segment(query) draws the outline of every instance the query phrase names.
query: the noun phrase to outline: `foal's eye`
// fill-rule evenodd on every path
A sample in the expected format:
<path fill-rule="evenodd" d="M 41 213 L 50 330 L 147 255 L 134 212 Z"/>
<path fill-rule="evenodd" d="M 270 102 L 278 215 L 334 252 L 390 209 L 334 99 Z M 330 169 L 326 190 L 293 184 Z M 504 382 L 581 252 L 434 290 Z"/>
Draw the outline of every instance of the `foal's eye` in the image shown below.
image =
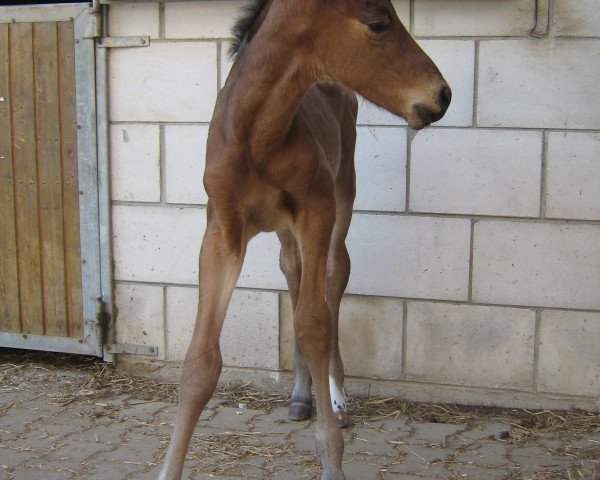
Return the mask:
<path fill-rule="evenodd" d="M 369 29 L 374 33 L 378 34 L 383 32 L 388 28 L 388 24 L 383 22 L 376 22 L 368 24 Z"/>

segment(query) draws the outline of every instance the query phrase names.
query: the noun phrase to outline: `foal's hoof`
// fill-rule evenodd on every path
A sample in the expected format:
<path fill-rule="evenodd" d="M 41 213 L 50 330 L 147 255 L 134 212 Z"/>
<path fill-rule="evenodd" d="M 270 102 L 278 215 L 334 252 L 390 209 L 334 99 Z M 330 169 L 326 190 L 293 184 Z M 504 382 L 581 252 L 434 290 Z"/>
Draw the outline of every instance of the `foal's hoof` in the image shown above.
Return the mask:
<path fill-rule="evenodd" d="M 338 411 L 333 413 L 336 419 L 337 424 L 339 428 L 345 428 L 349 426 L 350 424 L 350 419 L 349 415 L 347 411 Z"/>
<path fill-rule="evenodd" d="M 312 415 L 312 404 L 301 402 L 290 402 L 288 416 L 291 420 L 298 421 L 302 421 L 310 419 Z"/>
<path fill-rule="evenodd" d="M 321 480 L 346 480 L 346 478 L 344 474 L 341 470 L 339 470 L 334 473 L 330 473 L 328 469 L 324 469 L 322 473 Z"/>

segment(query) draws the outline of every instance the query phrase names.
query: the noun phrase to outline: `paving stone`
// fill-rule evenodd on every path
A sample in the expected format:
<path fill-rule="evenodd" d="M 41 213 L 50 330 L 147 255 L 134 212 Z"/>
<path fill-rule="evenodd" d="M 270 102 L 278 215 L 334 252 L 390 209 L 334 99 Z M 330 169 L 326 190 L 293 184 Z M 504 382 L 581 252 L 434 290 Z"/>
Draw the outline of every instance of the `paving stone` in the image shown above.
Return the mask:
<path fill-rule="evenodd" d="M 511 426 L 504 423 L 496 422 L 491 423 L 483 423 L 458 435 L 460 438 L 477 440 L 478 439 L 486 439 L 491 437 L 498 438 L 504 437 L 511 432 L 512 428 Z"/>
<path fill-rule="evenodd" d="M 26 390 L 3 391 L 0 397 L 0 418 L 6 414 L 10 408 L 17 407 L 17 408 L 25 404 L 34 398 L 33 394 L 28 394 Z"/>
<path fill-rule="evenodd" d="M 74 444 L 83 444 L 87 443 L 101 445 L 109 448 L 122 444 L 122 437 L 130 427 L 130 426 L 124 423 L 116 422 L 112 422 L 108 424 L 96 425 L 86 430 L 67 436 L 61 443 Z"/>
<path fill-rule="evenodd" d="M 220 407 L 215 410 L 215 415 L 210 422 L 212 428 L 219 428 L 227 430 L 233 430 L 248 431 L 251 427 L 250 421 L 260 415 L 264 415 L 265 411 L 246 409 L 240 409 L 228 407 Z"/>
<path fill-rule="evenodd" d="M 286 480 L 309 479 L 319 478 L 319 463 L 316 455 L 306 455 L 288 454 L 279 457 L 268 464 L 266 468 L 271 473 L 268 478 L 279 480 Z"/>
<path fill-rule="evenodd" d="M 72 476 L 67 472 L 62 472 L 49 470 L 45 468 L 36 469 L 32 468 L 25 468 L 17 471 L 13 476 L 9 477 L 5 477 L 14 480 L 63 480 Z"/>
<path fill-rule="evenodd" d="M 453 463 L 448 468 L 458 476 L 452 478 L 458 478 L 462 480 L 500 480 L 506 478 L 506 470 L 495 468 L 482 468 L 474 465 Z"/>
<path fill-rule="evenodd" d="M 449 477 L 451 473 L 443 464 L 439 463 L 431 464 L 422 458 L 418 457 L 416 450 L 413 454 L 413 449 L 411 445 L 410 450 L 407 448 L 403 451 L 407 452 L 401 462 L 388 466 L 388 472 L 392 474 L 416 474 L 425 476 L 426 478 L 445 479 Z M 403 477 L 395 477 L 386 475 L 386 478 L 405 478 Z"/>
<path fill-rule="evenodd" d="M 435 423 L 419 423 L 414 426 L 414 436 L 410 438 L 410 443 L 416 443 L 414 444 L 422 443 L 430 445 L 446 446 L 446 438 L 467 428 L 463 425 Z"/>
<path fill-rule="evenodd" d="M 84 478 L 87 480 L 123 479 L 134 473 L 140 473 L 147 469 L 148 465 L 139 463 L 133 458 L 127 463 L 109 461 L 111 462 L 95 460 L 90 463 L 89 469 L 85 471 Z"/>
<path fill-rule="evenodd" d="M 27 431 L 28 425 L 42 417 L 40 412 L 21 407 L 11 407 L 4 416 L 0 418 L 0 431 L 4 431 L 8 434 L 21 434 Z"/>
<path fill-rule="evenodd" d="M 275 434 L 280 434 L 286 436 L 295 431 L 306 428 L 306 422 L 301 422 L 293 421 L 288 418 L 288 407 L 282 407 L 272 411 L 271 413 L 257 416 L 251 420 L 251 425 L 254 426 L 253 431 L 260 432 L 270 435 Z"/>
<path fill-rule="evenodd" d="M 60 444 L 52 452 L 52 458 L 61 461 L 66 461 L 79 463 L 87 459 L 96 454 L 114 449 L 118 445 L 120 444 L 120 440 L 113 439 L 111 444 L 109 441 L 97 441 L 71 438 L 69 437 L 60 441 Z"/>
<path fill-rule="evenodd" d="M 390 418 L 373 420 L 369 420 L 365 422 L 366 426 L 382 431 L 396 434 L 402 436 L 402 434 L 411 432 L 412 427 L 408 425 L 409 417 L 401 416 L 397 418 Z"/>
<path fill-rule="evenodd" d="M 454 453 L 453 450 L 442 448 L 428 447 L 417 445 L 405 444 L 398 447 L 398 449 L 405 457 L 409 455 L 414 455 L 422 461 L 430 465 L 443 462 L 447 459 L 452 457 Z"/>
<path fill-rule="evenodd" d="M 288 435 L 271 433 L 261 434 L 260 441 L 261 445 L 266 446 L 272 446 L 281 445 L 287 441 Z"/>
<path fill-rule="evenodd" d="M 530 474 L 535 473 L 541 470 L 548 471 L 559 471 L 564 470 L 572 466 L 573 462 L 572 458 L 553 455 L 535 446 L 514 449 L 510 455 L 513 461 L 521 466 L 521 469 L 524 474 Z"/>
<path fill-rule="evenodd" d="M 537 439 L 536 444 L 543 448 L 551 451 L 555 451 L 563 447 L 563 442 L 558 438 L 548 437 L 545 437 Z"/>
<path fill-rule="evenodd" d="M 139 461 L 147 468 L 151 462 L 147 461 L 141 461 L 138 459 L 145 459 L 152 460 L 155 454 L 164 446 L 160 439 L 155 437 L 149 437 L 137 438 L 126 440 L 117 449 L 97 454 L 93 459 L 101 459 L 112 462 L 120 462 Z"/>
<path fill-rule="evenodd" d="M 52 416 L 61 411 L 61 409 L 56 405 L 50 404 L 48 397 L 44 395 L 37 395 L 29 398 L 26 403 L 20 402 L 19 403 L 22 407 L 30 412 L 34 415 L 44 418 Z"/>
<path fill-rule="evenodd" d="M 177 405 L 169 404 L 171 405 L 161 410 L 146 422 L 139 423 L 142 426 L 148 426 L 154 428 L 159 434 L 171 435 L 176 417 L 177 409 Z M 210 420 L 215 414 L 214 410 L 207 407 L 203 411 L 200 416 L 196 428 L 199 429 L 206 425 L 206 422 Z"/>
<path fill-rule="evenodd" d="M 304 429 L 295 431 L 293 432 L 287 437 L 286 442 L 290 442 L 294 444 L 298 452 L 304 452 L 310 456 L 315 455 L 316 444 L 315 443 L 315 421 L 311 421 Z M 345 448 L 345 452 L 350 453 L 348 447 L 351 443 L 355 435 L 354 433 L 354 429 L 343 429 L 342 432 Z M 301 424 L 306 422 L 300 422 Z"/>
<path fill-rule="evenodd" d="M 212 474 L 201 474 L 199 475 L 194 477 L 195 480 L 212 480 L 216 479 L 221 480 L 239 480 L 245 478 L 245 475 L 244 477 L 234 476 L 224 476 Z"/>
<path fill-rule="evenodd" d="M 163 409 L 172 407 L 172 403 L 160 402 L 147 402 L 136 400 L 131 400 L 124 404 L 121 414 L 126 414 L 128 418 L 133 418 L 145 421 L 149 420 L 155 417 L 155 415 Z"/>
<path fill-rule="evenodd" d="M 343 463 L 343 469 L 347 478 L 352 479 L 375 480 L 380 478 L 381 467 L 376 464 L 368 462 L 361 458 L 357 458 L 357 456 L 353 456 L 350 460 Z"/>
<path fill-rule="evenodd" d="M 46 453 L 54 446 L 58 444 L 59 439 L 47 436 L 40 435 L 39 432 L 32 432 L 15 438 L 9 439 L 3 442 L 3 447 L 16 451 L 26 451 L 31 452 L 30 455 L 40 456 Z"/>
<path fill-rule="evenodd" d="M 498 442 L 490 441 L 478 443 L 467 449 L 465 451 L 456 453 L 455 461 L 465 464 L 470 464 L 490 466 L 505 466 L 511 463 L 508 458 L 508 454 L 512 446 Z"/>
<path fill-rule="evenodd" d="M 400 473 L 388 472 L 384 474 L 386 480 L 436 480 L 445 477 L 433 476 L 435 477 L 429 476 L 425 476 Z M 451 479 L 451 477 L 446 477 L 447 478 L 444 480 Z"/>
<path fill-rule="evenodd" d="M 304 452 L 315 452 L 314 428 L 312 429 L 305 428 L 305 429 L 294 432 L 288 437 L 290 441 L 294 443 L 297 451 Z M 346 451 L 348 451 L 348 447 L 346 445 Z"/>
<path fill-rule="evenodd" d="M 95 419 L 88 410 L 70 408 L 72 409 L 66 409 L 42 423 L 52 422 L 52 424 L 76 426 L 80 427 L 80 431 L 91 427 Z"/>
<path fill-rule="evenodd" d="M 155 464 L 149 469 L 131 474 L 128 480 L 152 480 L 157 479 L 162 468 L 162 458 L 161 461 Z M 191 473 L 187 465 L 184 469 L 182 478 L 187 479 L 192 477 Z"/>
<path fill-rule="evenodd" d="M 51 436 L 58 439 L 75 433 L 79 433 L 83 431 L 84 427 L 78 424 L 71 424 L 67 423 L 57 424 L 50 423 L 38 426 L 38 431 L 43 435 Z M 33 432 L 35 431 L 31 430 Z"/>
<path fill-rule="evenodd" d="M 48 458 L 32 460 L 20 466 L 17 472 L 24 470 L 37 470 L 39 476 L 31 478 L 41 479 L 39 480 L 45 479 L 45 472 L 56 472 L 62 474 L 62 477 L 55 477 L 58 478 L 70 478 L 82 474 L 85 470 L 84 465 L 80 462 L 62 458 L 57 460 L 55 457 L 48 457 Z"/>
<path fill-rule="evenodd" d="M 366 427 L 357 427 L 353 429 L 353 439 L 346 447 L 345 451 L 349 454 L 354 454 L 358 453 L 363 454 L 383 456 L 396 456 L 397 452 L 393 443 L 390 443 L 396 439 L 395 434 L 387 434 L 372 428 Z"/>
<path fill-rule="evenodd" d="M 0 445 L 1 456 L 0 459 L 0 466 L 3 470 L 10 469 L 14 468 L 23 463 L 31 459 L 32 453 L 26 450 L 15 450 L 10 448 L 7 443 L 3 442 Z"/>
<path fill-rule="evenodd" d="M 264 468 L 266 460 L 262 458 L 254 458 L 246 461 L 238 461 L 233 465 L 227 466 L 225 472 L 218 471 L 218 467 L 217 464 L 214 472 L 209 471 L 207 472 L 199 472 L 197 478 L 240 478 L 235 475 L 241 475 L 245 478 L 260 478 L 264 476 L 265 472 Z"/>
<path fill-rule="evenodd" d="M 576 441 L 570 442 L 570 446 L 574 448 L 583 449 L 594 448 L 600 448 L 600 432 L 596 434 L 585 435 Z"/>
<path fill-rule="evenodd" d="M 287 469 L 289 470 L 282 470 L 275 473 L 271 478 L 277 480 L 295 480 L 299 478 L 298 473 L 292 470 Z"/>

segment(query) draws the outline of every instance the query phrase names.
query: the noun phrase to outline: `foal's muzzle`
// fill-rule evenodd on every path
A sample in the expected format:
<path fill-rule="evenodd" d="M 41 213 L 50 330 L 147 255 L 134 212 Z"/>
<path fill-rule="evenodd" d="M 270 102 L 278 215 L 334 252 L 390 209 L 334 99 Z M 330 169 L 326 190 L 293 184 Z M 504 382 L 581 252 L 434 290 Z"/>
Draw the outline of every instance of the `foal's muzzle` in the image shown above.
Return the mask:
<path fill-rule="evenodd" d="M 424 104 L 418 104 L 413 107 L 413 113 L 420 121 L 420 125 L 416 126 L 419 128 L 423 128 L 441 119 L 446 112 L 451 102 L 452 94 L 450 87 L 448 85 L 444 85 L 439 91 L 437 97 L 436 108 L 432 109 L 431 107 Z"/>

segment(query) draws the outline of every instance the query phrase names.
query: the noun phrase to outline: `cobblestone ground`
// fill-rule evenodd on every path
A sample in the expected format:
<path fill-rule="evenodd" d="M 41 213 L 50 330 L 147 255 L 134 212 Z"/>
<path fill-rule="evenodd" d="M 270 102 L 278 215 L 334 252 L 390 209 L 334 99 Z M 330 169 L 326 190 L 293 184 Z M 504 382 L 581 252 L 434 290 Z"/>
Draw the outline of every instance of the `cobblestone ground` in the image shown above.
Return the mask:
<path fill-rule="evenodd" d="M 148 400 L 148 393 L 114 387 L 129 382 L 125 375 L 111 379 L 103 395 L 99 395 L 97 382 L 90 387 L 91 371 L 50 368 L 40 363 L 3 363 L 0 358 L 0 415 L 0 478 L 10 480 L 43 479 L 109 479 L 156 479 L 172 426 L 177 405 L 170 401 Z M 535 431 L 526 428 L 523 416 L 485 416 L 475 421 L 465 415 L 465 423 L 443 423 L 437 415 L 419 420 L 395 411 L 373 409 L 369 416 L 357 416 L 354 425 L 344 431 L 345 443 L 344 469 L 348 480 L 369 479 L 435 480 L 444 479 L 502 480 L 511 479 L 600 479 L 600 430 L 597 416 L 588 416 L 571 432 L 564 426 Z M 197 426 L 186 466 L 184 478 L 198 480 L 208 478 L 319 479 L 319 465 L 314 453 L 314 422 L 290 422 L 284 406 L 263 409 L 237 403 L 229 397 L 212 400 Z M 559 413 L 543 412 L 536 414 L 568 420 Z M 432 411 L 443 410 L 443 406 L 432 407 Z"/>

